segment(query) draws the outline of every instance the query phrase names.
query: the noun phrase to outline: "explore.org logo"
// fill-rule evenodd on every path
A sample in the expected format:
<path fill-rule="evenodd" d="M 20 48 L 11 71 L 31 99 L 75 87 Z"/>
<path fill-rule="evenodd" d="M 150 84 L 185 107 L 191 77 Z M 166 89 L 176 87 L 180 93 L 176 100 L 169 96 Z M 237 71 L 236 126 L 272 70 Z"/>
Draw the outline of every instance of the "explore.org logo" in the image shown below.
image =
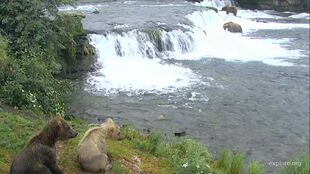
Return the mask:
<path fill-rule="evenodd" d="M 266 162 L 267 165 L 271 167 L 274 166 L 274 167 L 285 166 L 301 166 L 302 164 L 302 162 L 296 161 L 272 161 L 270 162 Z"/>

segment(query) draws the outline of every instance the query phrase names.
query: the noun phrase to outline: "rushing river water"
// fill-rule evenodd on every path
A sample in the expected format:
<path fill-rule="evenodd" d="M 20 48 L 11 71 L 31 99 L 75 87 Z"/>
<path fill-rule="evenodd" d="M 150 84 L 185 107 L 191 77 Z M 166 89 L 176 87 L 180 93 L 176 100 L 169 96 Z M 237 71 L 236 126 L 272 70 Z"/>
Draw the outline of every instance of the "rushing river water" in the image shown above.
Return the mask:
<path fill-rule="evenodd" d="M 217 13 L 204 7 L 211 6 L 219 9 L 233 2 L 226 0 L 206 0 L 201 4 L 193 4 L 181 0 L 159 1 L 148 0 L 126 1 L 118 1 L 97 3 L 60 8 L 64 11 L 79 10 L 86 14 L 83 27 L 98 34 L 89 34 L 90 40 L 97 50 L 97 70 L 86 75 L 81 81 L 77 82 L 78 93 L 72 105 L 72 111 L 80 117 L 97 123 L 109 116 L 122 123 L 130 122 L 138 128 L 146 128 L 171 134 L 177 131 L 186 131 L 187 134 L 200 140 L 207 145 L 212 152 L 217 153 L 225 148 L 246 152 L 248 161 L 259 160 L 264 162 L 287 161 L 291 156 L 304 152 L 309 153 L 309 14 L 305 13 L 298 14 L 286 12 L 239 10 L 237 16 L 229 15 L 222 11 Z M 243 29 L 243 34 L 230 33 L 223 30 L 223 23 L 233 21 L 239 23 Z M 272 173 L 278 169 L 270 165 L 267 170 Z M 168 120 L 158 120 L 159 115 L 164 115 Z M 98 10 L 100 14 L 93 14 L 93 10 Z"/>

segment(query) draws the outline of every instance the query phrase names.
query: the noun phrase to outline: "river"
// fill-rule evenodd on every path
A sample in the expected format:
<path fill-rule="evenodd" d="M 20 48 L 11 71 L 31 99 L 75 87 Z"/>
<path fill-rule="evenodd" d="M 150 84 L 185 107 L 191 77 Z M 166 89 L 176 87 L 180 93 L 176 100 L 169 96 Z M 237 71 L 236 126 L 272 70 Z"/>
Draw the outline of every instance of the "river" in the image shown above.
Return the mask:
<path fill-rule="evenodd" d="M 97 34 L 88 35 L 97 52 L 96 71 L 88 73 L 76 82 L 77 93 L 71 109 L 75 115 L 93 122 L 99 122 L 108 117 L 112 117 L 119 123 L 131 123 L 140 130 L 147 129 L 171 135 L 175 132 L 186 131 L 187 135 L 200 140 L 215 154 L 226 148 L 247 153 L 247 161 L 258 160 L 265 162 L 286 161 L 291 157 L 302 152 L 309 153 L 309 14 L 288 12 L 263 11 L 239 9 L 236 16 L 220 11 L 207 10 L 206 5 L 220 9 L 224 6 L 232 4 L 230 0 L 206 0 L 199 5 L 180 0 L 148 0 L 126 1 L 116 1 L 82 4 L 75 7 L 61 7 L 61 11 L 81 11 L 87 16 L 83 21 L 84 28 Z M 243 27 L 243 33 L 231 33 L 223 29 L 223 24 L 230 21 L 238 23 Z M 267 166 L 268 173 L 274 173 L 279 169 L 274 166 Z M 167 120 L 158 119 L 162 114 Z M 99 14 L 91 13 L 97 10 Z"/>

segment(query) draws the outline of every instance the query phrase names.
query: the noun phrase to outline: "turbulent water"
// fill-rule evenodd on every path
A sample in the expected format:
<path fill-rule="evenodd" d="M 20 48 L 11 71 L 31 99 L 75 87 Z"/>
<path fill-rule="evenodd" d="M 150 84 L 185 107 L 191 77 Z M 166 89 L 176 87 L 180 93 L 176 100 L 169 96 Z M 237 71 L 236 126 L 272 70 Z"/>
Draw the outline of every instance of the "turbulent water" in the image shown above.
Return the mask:
<path fill-rule="evenodd" d="M 254 159 L 266 162 L 287 160 L 290 156 L 303 152 L 308 152 L 309 136 L 309 13 L 301 13 L 266 11 L 258 11 L 239 9 L 237 16 L 220 11 L 208 10 L 207 5 L 220 9 L 226 5 L 235 4 L 228 0 L 206 0 L 200 4 L 194 4 L 179 0 L 159 1 L 139 0 L 135 1 L 118 1 L 79 5 L 75 7 L 61 7 L 61 11 L 80 11 L 87 15 L 83 22 L 85 29 L 95 33 L 88 36 L 97 51 L 97 70 L 86 75 L 77 85 L 80 89 L 71 110 L 81 117 L 96 122 L 110 116 L 122 123 L 130 122 L 138 127 L 170 133 L 183 130 L 189 135 L 199 139 L 217 154 L 224 147 L 246 152 L 248 162 Z M 243 33 L 231 33 L 223 29 L 223 24 L 230 21 L 238 23 L 242 26 Z M 157 120 L 160 115 L 164 115 L 169 119 L 164 121 Z M 278 169 L 270 165 L 267 170 L 271 173 Z M 100 14 L 92 14 L 97 10 Z"/>

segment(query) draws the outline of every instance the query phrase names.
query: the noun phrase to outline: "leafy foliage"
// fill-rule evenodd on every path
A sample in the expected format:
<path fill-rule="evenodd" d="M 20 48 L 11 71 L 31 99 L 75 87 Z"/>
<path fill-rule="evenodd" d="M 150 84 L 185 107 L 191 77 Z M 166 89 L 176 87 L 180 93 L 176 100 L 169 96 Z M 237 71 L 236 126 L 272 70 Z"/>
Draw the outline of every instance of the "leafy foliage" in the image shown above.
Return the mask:
<path fill-rule="evenodd" d="M 9 76 L 8 80 L 4 83 L 1 89 L 1 97 L 6 99 L 6 102 L 14 106 L 20 107 L 24 106 L 28 108 L 38 108 L 44 111 L 56 113 L 57 112 L 62 113 L 64 109 L 63 98 L 67 92 L 69 88 L 68 84 L 64 81 L 57 80 L 52 76 L 51 72 L 47 71 L 48 69 L 42 60 L 36 57 L 26 59 L 18 60 L 14 60 L 14 66 L 15 72 Z"/>
<path fill-rule="evenodd" d="M 80 17 L 58 13 L 58 6 L 64 4 L 73 3 L 75 0 L 18 0 L 14 1 L 8 0 L 4 0 L 0 2 L 0 32 L 4 36 L 0 37 L 0 99 L 14 106 L 32 108 L 38 108 L 46 112 L 64 112 L 65 106 L 65 100 L 68 93 L 70 91 L 69 84 L 65 81 L 57 79 L 60 74 L 64 74 L 70 72 L 70 68 L 76 64 L 76 59 L 78 52 L 78 45 L 75 40 L 84 35 L 83 29 Z"/>
<path fill-rule="evenodd" d="M 195 174 L 207 174 L 211 173 L 211 169 L 209 165 L 210 164 L 212 159 L 210 154 L 204 146 L 196 141 L 192 139 L 182 139 L 171 143 L 165 144 L 163 147 L 163 152 L 165 152 L 161 155 L 165 155 L 168 160 L 169 161 L 171 166 L 175 169 L 176 173 L 181 174 L 186 174 L 190 173 Z"/>
<path fill-rule="evenodd" d="M 10 43 L 13 54 L 19 57 L 23 54 L 30 54 L 34 52 L 44 52 L 45 49 L 49 48 L 50 44 L 56 41 L 58 39 L 55 36 L 58 31 L 59 27 L 55 24 L 54 18 L 58 16 L 58 11 L 57 6 L 71 2 L 71 0 L 55 0 L 51 1 L 47 0 L 19 0 L 13 1 L 9 0 L 5 0 L 0 2 L 0 27 L 7 35 L 11 43 Z"/>

